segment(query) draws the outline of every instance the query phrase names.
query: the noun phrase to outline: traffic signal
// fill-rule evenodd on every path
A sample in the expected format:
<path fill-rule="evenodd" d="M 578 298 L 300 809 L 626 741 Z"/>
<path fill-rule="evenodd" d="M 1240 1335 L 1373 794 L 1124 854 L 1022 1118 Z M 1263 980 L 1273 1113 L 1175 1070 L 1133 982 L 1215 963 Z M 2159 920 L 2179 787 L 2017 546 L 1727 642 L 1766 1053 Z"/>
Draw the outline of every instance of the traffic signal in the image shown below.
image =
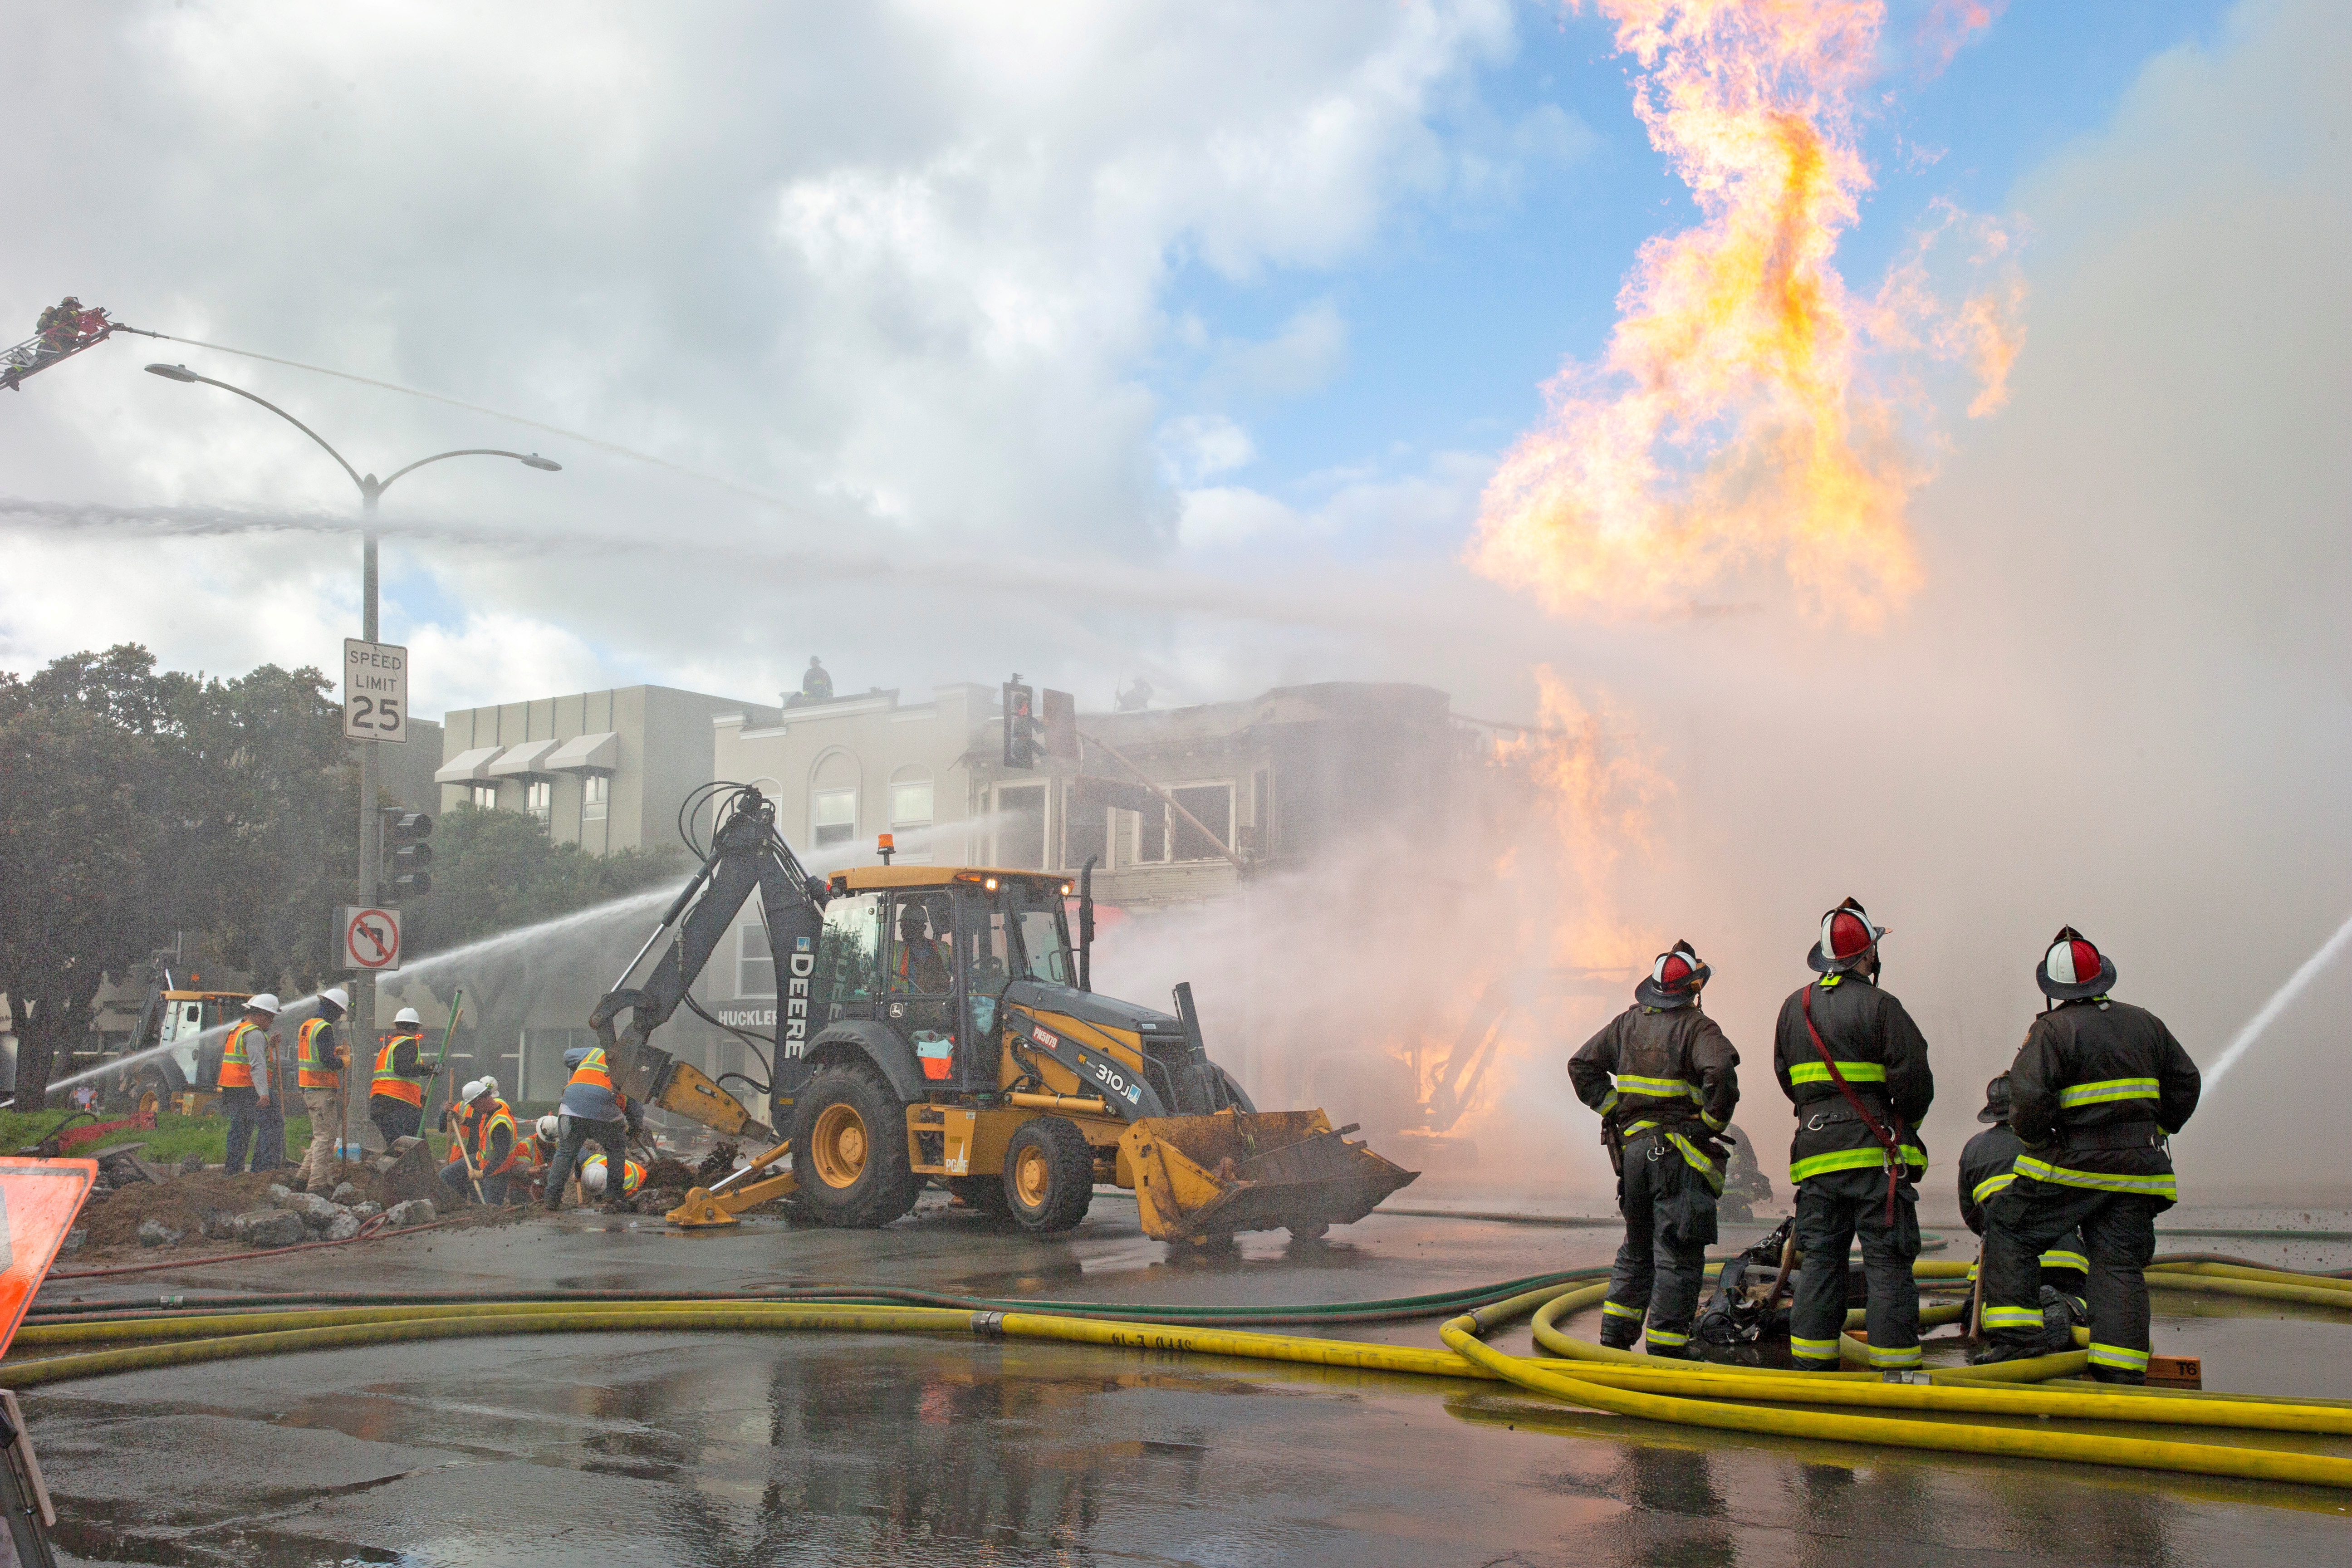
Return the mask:
<path fill-rule="evenodd" d="M 1033 689 L 1021 682 L 1017 673 L 1003 689 L 1003 701 L 1004 712 L 1003 764 L 1007 769 L 1033 769 L 1035 764 L 1035 745 Z"/>
<path fill-rule="evenodd" d="M 404 898 L 423 898 L 430 892 L 432 881 L 428 868 L 434 857 L 430 846 L 423 841 L 432 833 L 432 818 L 422 813 L 387 809 L 383 816 L 383 858 L 381 880 L 384 896 L 395 901 Z"/>

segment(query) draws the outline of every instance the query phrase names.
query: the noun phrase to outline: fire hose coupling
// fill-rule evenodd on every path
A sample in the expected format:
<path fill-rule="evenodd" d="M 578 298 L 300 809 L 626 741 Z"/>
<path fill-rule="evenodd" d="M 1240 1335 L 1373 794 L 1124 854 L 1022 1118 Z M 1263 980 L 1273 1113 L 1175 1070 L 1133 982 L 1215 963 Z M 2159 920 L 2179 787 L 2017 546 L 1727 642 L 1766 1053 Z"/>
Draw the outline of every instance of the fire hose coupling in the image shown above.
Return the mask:
<path fill-rule="evenodd" d="M 1003 1328 L 1004 1315 L 1002 1311 L 983 1310 L 971 1313 L 971 1331 L 977 1337 L 1003 1340 L 1005 1336 Z"/>

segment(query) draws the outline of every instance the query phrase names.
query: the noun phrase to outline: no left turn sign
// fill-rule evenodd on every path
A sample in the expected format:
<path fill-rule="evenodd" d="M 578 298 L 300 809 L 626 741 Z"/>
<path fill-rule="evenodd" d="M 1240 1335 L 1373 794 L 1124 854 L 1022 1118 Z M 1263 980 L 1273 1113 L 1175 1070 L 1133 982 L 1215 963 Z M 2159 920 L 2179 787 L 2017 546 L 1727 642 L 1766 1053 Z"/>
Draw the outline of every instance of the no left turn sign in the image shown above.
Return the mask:
<path fill-rule="evenodd" d="M 397 910 L 347 906 L 339 910 L 343 966 L 347 970 L 388 972 L 399 969 L 401 935 L 400 914 Z"/>

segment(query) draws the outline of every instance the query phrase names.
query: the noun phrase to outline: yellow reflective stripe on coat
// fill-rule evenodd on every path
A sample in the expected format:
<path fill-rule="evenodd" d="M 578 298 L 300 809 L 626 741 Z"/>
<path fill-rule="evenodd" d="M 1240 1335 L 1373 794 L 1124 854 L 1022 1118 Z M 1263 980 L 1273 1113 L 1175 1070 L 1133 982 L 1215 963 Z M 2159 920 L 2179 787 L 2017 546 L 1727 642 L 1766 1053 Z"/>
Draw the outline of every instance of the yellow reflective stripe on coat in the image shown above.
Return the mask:
<path fill-rule="evenodd" d="M 1620 1074 L 1613 1077 L 1617 1092 L 1622 1095 L 1638 1095 L 1649 1098 L 1689 1098 L 1693 1100 L 1703 1100 L 1704 1092 L 1700 1086 L 1677 1079 L 1658 1079 Z"/>
<path fill-rule="evenodd" d="M 1972 1191 L 1972 1200 L 1979 1204 L 1983 1203 L 1989 1196 L 2004 1189 L 2012 1184 L 2015 1179 L 2015 1172 L 2012 1170 L 1997 1173 L 1978 1184 Z"/>
<path fill-rule="evenodd" d="M 2154 1078 L 2129 1078 L 2077 1084 L 2062 1089 L 2058 1095 L 2059 1106 L 2065 1108 L 2137 1099 L 2158 1100 L 2160 1096 L 2159 1081 Z"/>
<path fill-rule="evenodd" d="M 2089 1345 L 2089 1361 L 2091 1364 L 2142 1372 L 2147 1371 L 2150 1352 L 2094 1342 Z"/>
<path fill-rule="evenodd" d="M 1599 1113 L 1605 1115 L 1613 1110 L 1619 1101 L 1620 1097 L 1615 1089 L 1612 1089 L 1604 1094 L 1604 1098 L 1597 1108 Z"/>
<path fill-rule="evenodd" d="M 2096 1191 L 2159 1196 L 2177 1202 L 2177 1184 L 2174 1173 L 2137 1174 L 2085 1172 L 2053 1165 L 2029 1156 L 2020 1156 L 2015 1164 L 2016 1173 L 2046 1183 Z"/>
<path fill-rule="evenodd" d="M 2053 1250 L 2042 1254 L 2039 1259 L 2040 1268 L 2065 1268 L 2087 1274 L 2089 1270 L 2088 1259 L 2084 1255 L 2069 1251 Z"/>
<path fill-rule="evenodd" d="M 1699 1121 L 1711 1131 L 1720 1132 L 1727 1124 L 1727 1121 L 1715 1118 L 1710 1112 L 1701 1110 Z"/>
<path fill-rule="evenodd" d="M 1887 1067 L 1879 1063 L 1839 1060 L 1836 1068 L 1848 1083 L 1883 1083 L 1887 1078 Z M 1790 1082 L 1797 1084 L 1833 1083 L 1829 1065 L 1819 1060 L 1794 1063 L 1790 1069 Z"/>
<path fill-rule="evenodd" d="M 1843 1170 L 1885 1168 L 1885 1151 L 1875 1145 L 1864 1148 L 1830 1152 L 1793 1162 L 1789 1169 L 1791 1183 L 1800 1183 L 1813 1176 Z M 1906 1143 L 1899 1147 L 1906 1166 L 1926 1167 L 1927 1162 L 1923 1148 Z"/>

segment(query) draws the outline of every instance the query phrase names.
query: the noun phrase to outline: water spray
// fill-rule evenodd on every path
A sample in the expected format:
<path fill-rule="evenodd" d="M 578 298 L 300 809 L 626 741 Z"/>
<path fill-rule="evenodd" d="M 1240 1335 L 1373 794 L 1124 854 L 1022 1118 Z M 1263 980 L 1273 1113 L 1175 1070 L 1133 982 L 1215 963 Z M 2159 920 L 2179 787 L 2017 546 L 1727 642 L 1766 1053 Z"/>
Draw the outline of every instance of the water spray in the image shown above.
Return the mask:
<path fill-rule="evenodd" d="M 2259 1011 L 2242 1026 L 2204 1078 L 2207 1089 L 2216 1088 L 2251 1047 L 2305 990 L 2352 942 L 2352 919 L 2348 919 L 2264 1004 Z"/>

